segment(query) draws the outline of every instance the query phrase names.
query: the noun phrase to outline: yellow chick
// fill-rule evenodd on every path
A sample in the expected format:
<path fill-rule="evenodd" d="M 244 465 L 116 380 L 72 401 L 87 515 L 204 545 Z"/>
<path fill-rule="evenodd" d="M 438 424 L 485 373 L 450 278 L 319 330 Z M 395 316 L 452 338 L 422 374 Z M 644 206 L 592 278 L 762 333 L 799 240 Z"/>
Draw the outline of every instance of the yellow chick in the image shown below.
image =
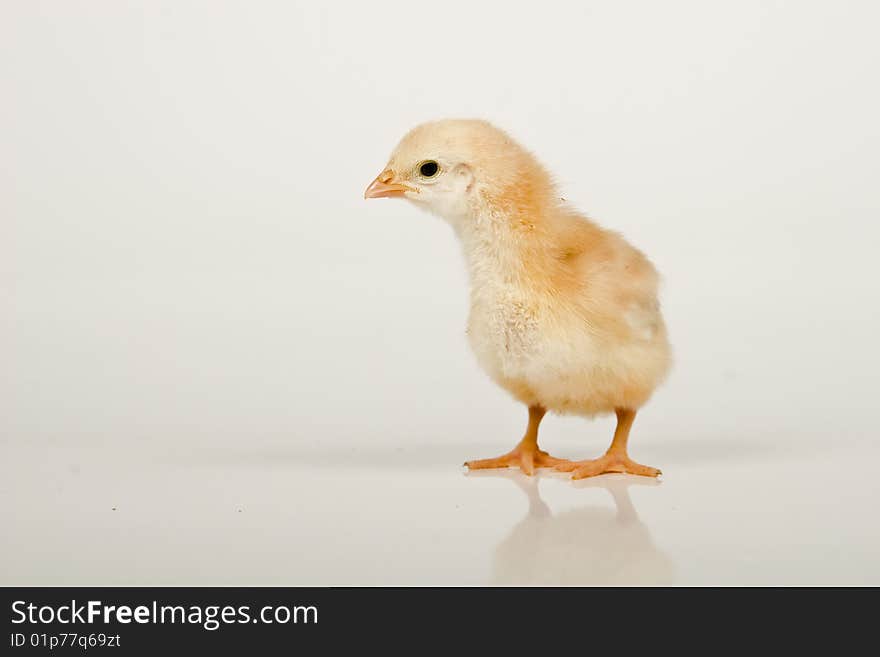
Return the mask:
<path fill-rule="evenodd" d="M 451 223 L 462 244 L 470 279 L 470 309 L 467 334 L 478 362 L 494 381 L 529 408 L 529 419 L 525 435 L 512 451 L 499 457 L 466 462 L 470 469 L 517 467 L 530 476 L 538 466 L 570 472 L 575 480 L 613 471 L 656 477 L 661 471 L 630 460 L 626 443 L 638 409 L 646 403 L 672 364 L 670 349 L 658 301 L 658 274 L 647 258 L 617 234 L 601 228 L 563 203 L 548 173 L 531 154 L 501 130 L 481 120 L 443 120 L 417 126 L 402 139 L 385 168 L 366 189 L 365 198 L 402 197 Z M 586 416 L 616 412 L 617 425 L 611 445 L 602 458 L 580 461 L 559 459 L 538 448 L 538 426 L 547 411 Z"/>

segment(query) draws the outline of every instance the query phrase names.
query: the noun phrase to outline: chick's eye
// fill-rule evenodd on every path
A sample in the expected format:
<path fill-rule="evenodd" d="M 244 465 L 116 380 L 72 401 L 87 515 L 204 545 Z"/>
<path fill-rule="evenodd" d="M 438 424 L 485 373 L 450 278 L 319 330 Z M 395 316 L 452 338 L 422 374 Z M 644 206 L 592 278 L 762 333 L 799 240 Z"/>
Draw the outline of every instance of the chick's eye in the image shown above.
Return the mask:
<path fill-rule="evenodd" d="M 428 160 L 422 163 L 419 167 L 419 173 L 424 177 L 429 178 L 435 176 L 439 170 L 439 166 L 437 162 Z"/>

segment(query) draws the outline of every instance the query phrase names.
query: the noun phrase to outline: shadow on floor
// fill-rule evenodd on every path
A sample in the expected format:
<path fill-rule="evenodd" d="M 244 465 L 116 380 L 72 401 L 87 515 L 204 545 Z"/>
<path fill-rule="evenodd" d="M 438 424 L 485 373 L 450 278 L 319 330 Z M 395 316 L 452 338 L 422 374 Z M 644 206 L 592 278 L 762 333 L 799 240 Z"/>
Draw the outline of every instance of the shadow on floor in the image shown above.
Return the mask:
<path fill-rule="evenodd" d="M 334 468 L 349 467 L 389 468 L 394 469 L 434 467 L 456 467 L 463 464 L 467 458 L 473 458 L 474 454 L 491 451 L 493 447 L 488 443 L 460 442 L 436 443 L 417 445 L 407 444 L 402 440 L 400 445 L 377 444 L 366 441 L 361 445 L 328 442 L 316 443 L 293 442 L 289 443 L 249 444 L 242 440 L 242 445 L 228 446 L 206 446 L 196 449 L 189 448 L 184 451 L 171 451 L 161 456 L 164 461 L 188 465 L 216 465 L 225 466 L 236 465 L 262 467 L 288 467 L 293 465 Z"/>
<path fill-rule="evenodd" d="M 401 437 L 397 444 L 390 441 L 379 443 L 368 438 L 358 441 L 348 437 L 344 440 L 302 440 L 292 436 L 289 440 L 278 438 L 255 440 L 242 437 L 240 442 L 178 448 L 173 445 L 164 446 L 158 456 L 161 461 L 189 465 L 226 465 L 287 467 L 293 465 L 320 467 L 369 467 L 394 469 L 412 467 L 456 467 L 466 460 L 501 454 L 510 448 L 510 444 L 494 441 L 461 440 L 418 444 Z M 677 465 L 787 460 L 830 449 L 828 439 L 781 441 L 770 436 L 749 437 L 719 436 L 713 438 L 665 439 L 658 437 L 643 445 L 637 442 L 632 446 L 631 454 L 636 460 L 656 466 L 671 474 Z M 554 445 L 549 442 L 544 445 L 557 457 L 583 459 L 600 455 L 608 445 L 585 441 L 583 445 Z"/>

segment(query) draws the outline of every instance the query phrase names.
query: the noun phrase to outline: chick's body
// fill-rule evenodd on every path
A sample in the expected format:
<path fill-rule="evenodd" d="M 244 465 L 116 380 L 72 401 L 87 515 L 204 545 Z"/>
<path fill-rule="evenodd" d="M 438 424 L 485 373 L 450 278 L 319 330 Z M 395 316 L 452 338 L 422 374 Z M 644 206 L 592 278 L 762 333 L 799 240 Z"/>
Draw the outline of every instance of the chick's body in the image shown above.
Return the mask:
<path fill-rule="evenodd" d="M 531 221 L 523 223 L 489 213 L 486 221 L 468 224 L 462 237 L 471 280 L 471 304 L 467 335 L 480 364 L 497 383 L 528 406 L 539 405 L 551 411 L 589 415 L 644 405 L 670 366 L 670 351 L 657 299 L 657 274 L 645 257 L 616 234 L 603 230 L 569 210 L 558 206 L 530 216 Z"/>
<path fill-rule="evenodd" d="M 530 426 L 524 439 L 530 456 L 524 456 L 523 443 L 506 457 L 468 464 L 474 467 L 501 467 L 506 459 L 530 472 L 535 464 L 571 469 L 564 463 L 537 450 L 537 426 L 546 410 L 585 415 L 614 412 L 625 426 L 623 447 L 636 410 L 647 401 L 670 367 L 670 349 L 658 301 L 658 274 L 645 256 L 615 233 L 603 229 L 564 204 L 550 178 L 535 158 L 506 134 L 483 121 L 449 120 L 419 126 L 402 139 L 387 167 L 366 192 L 366 196 L 402 196 L 446 219 L 454 228 L 462 244 L 470 280 L 469 340 L 479 362 L 492 379 L 530 408 Z"/>

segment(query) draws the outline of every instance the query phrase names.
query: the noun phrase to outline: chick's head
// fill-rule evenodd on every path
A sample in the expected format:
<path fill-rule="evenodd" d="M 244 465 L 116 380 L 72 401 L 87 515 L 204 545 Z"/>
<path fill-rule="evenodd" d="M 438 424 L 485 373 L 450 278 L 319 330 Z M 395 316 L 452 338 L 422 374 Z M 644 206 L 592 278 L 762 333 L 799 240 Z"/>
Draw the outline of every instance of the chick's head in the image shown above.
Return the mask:
<path fill-rule="evenodd" d="M 407 199 L 455 224 L 482 211 L 488 206 L 505 206 L 509 210 L 524 203 L 532 205 L 552 196 L 552 182 L 532 156 L 501 130 L 482 120 L 443 120 L 420 125 L 405 135 L 392 154 L 385 168 L 366 189 L 364 198 L 398 197 Z"/>

